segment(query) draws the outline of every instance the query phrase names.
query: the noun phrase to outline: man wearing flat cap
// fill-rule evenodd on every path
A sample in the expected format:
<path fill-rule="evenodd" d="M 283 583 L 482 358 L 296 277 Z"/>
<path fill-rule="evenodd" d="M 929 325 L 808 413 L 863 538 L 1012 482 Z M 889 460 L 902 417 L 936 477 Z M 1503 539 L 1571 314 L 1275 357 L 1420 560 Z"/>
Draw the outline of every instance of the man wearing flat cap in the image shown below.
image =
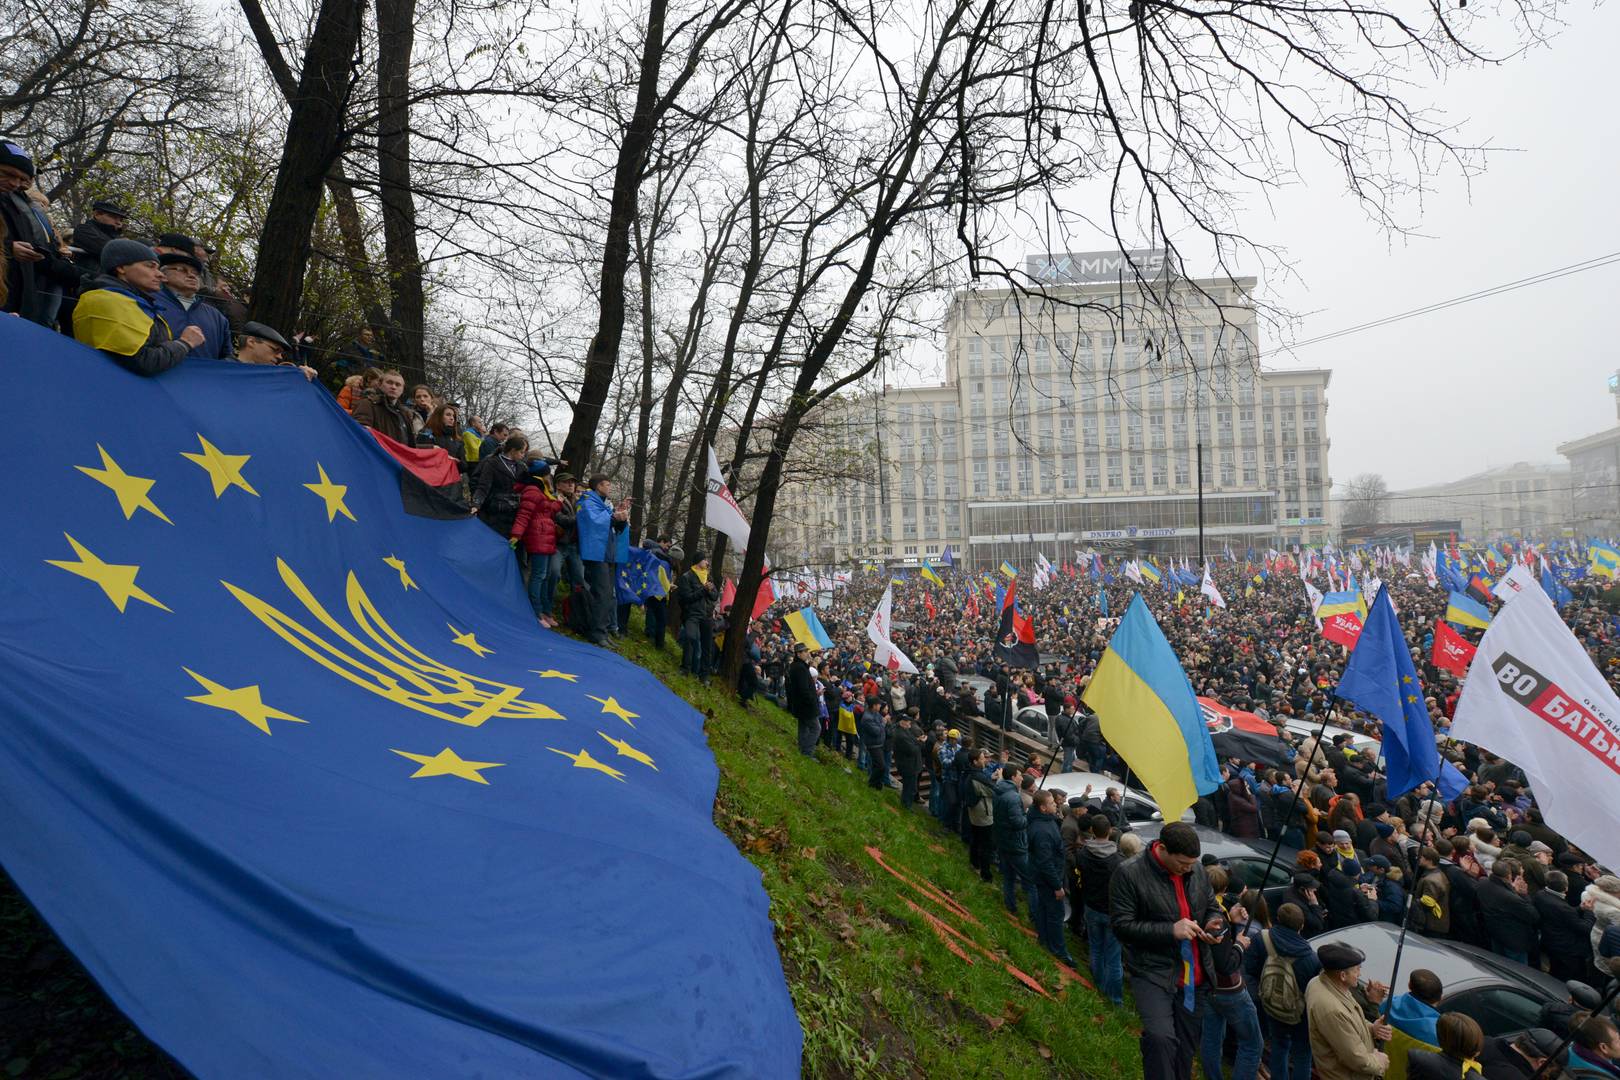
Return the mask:
<path fill-rule="evenodd" d="M 1359 978 L 1365 954 L 1352 946 L 1339 942 L 1327 942 L 1316 951 L 1323 971 L 1305 987 L 1306 1010 L 1315 1073 L 1324 1080 L 1369 1080 L 1383 1076 L 1388 1066 L 1388 1055 L 1376 1049 L 1375 1040 L 1388 1041 L 1393 1033 L 1383 1019 L 1369 1024 L 1352 992 Z M 1367 991 L 1368 1002 L 1377 1006 L 1388 989 L 1372 982 Z"/>
<path fill-rule="evenodd" d="M 318 373 L 310 366 L 298 365 L 287 359 L 293 348 L 280 333 L 266 324 L 248 321 L 241 327 L 238 346 L 234 358 L 239 363 L 258 365 L 274 365 L 298 367 L 308 380 L 313 381 Z"/>
<path fill-rule="evenodd" d="M 201 261 L 193 254 L 171 248 L 155 249 L 163 274 L 164 283 L 156 295 L 156 307 L 173 334 L 178 336 L 186 326 L 195 326 L 203 335 L 203 344 L 192 349 L 188 357 L 221 360 L 231 357 L 231 327 L 225 316 L 199 296 L 203 269 Z"/>
<path fill-rule="evenodd" d="M 101 273 L 101 253 L 106 244 L 122 236 L 129 213 L 119 202 L 103 199 L 93 202 L 91 217 L 77 225 L 72 232 L 72 245 L 76 250 L 75 261 L 83 272 L 93 275 Z"/>

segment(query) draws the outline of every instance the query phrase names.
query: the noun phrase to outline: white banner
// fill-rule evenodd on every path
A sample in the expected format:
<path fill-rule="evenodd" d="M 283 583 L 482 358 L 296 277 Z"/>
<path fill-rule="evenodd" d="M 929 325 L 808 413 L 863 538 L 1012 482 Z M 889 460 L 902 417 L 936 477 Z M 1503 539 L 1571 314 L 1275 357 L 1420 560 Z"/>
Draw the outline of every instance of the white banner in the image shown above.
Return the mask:
<path fill-rule="evenodd" d="M 729 537 L 739 557 L 746 551 L 750 533 L 750 526 L 724 481 L 714 448 L 710 445 L 708 452 L 705 516 L 705 524 Z"/>
<path fill-rule="evenodd" d="M 892 643 L 891 634 L 892 584 L 885 591 L 877 607 L 870 617 L 867 629 L 868 636 L 876 648 L 875 660 L 880 666 L 910 674 L 918 673 L 918 668 Z"/>
<path fill-rule="evenodd" d="M 1215 607 L 1224 609 L 1226 605 L 1224 600 L 1213 580 L 1209 564 L 1206 561 L 1200 592 L 1211 601 Z"/>
<path fill-rule="evenodd" d="M 1451 734 L 1513 761 L 1526 772 L 1547 824 L 1608 866 L 1620 865 L 1620 702 L 1539 586 L 1517 594 L 1496 615 L 1478 647 L 1457 708 Z"/>
<path fill-rule="evenodd" d="M 1539 583 L 1529 569 L 1522 564 L 1516 562 L 1507 573 L 1502 576 L 1492 588 L 1492 593 L 1499 599 L 1506 601 L 1526 590 L 1541 592 Z"/>

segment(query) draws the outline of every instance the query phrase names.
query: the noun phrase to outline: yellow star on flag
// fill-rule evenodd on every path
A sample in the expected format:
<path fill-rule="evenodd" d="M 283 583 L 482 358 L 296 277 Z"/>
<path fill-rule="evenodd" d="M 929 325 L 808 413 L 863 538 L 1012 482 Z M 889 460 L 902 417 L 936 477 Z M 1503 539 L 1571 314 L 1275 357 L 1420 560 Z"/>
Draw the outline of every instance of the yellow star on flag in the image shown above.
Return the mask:
<path fill-rule="evenodd" d="M 618 703 L 614 697 L 601 698 L 593 695 L 585 695 L 603 706 L 601 712 L 617 716 L 632 727 L 636 726 L 631 721 L 640 715 L 626 709 Z"/>
<path fill-rule="evenodd" d="M 186 700 L 236 713 L 266 734 L 272 734 L 269 721 L 274 719 L 303 723 L 307 721 L 265 704 L 262 700 L 259 688 L 256 684 L 233 689 L 218 683 L 187 668 L 182 669 L 209 692 L 203 695 L 189 696 Z"/>
<path fill-rule="evenodd" d="M 553 752 L 569 758 L 573 761 L 574 767 L 599 771 L 623 783 L 623 773 L 591 757 L 587 750 L 582 749 L 576 754 L 555 748 L 547 747 Z"/>
<path fill-rule="evenodd" d="M 420 778 L 440 776 L 453 776 L 486 785 L 490 782 L 481 776 L 480 770 L 496 767 L 502 767 L 504 763 L 481 762 L 462 759 L 451 748 L 445 748 L 433 756 L 422 755 L 396 749 L 390 751 L 422 765 L 410 778 Z"/>
<path fill-rule="evenodd" d="M 182 452 L 181 456 L 195 463 L 209 474 L 216 498 L 220 497 L 228 487 L 235 486 L 256 497 L 259 493 L 242 477 L 241 470 L 250 459 L 250 455 L 232 455 L 224 453 L 199 434 L 198 438 L 202 448 L 202 453 Z"/>
<path fill-rule="evenodd" d="M 1405 684 L 1410 684 L 1413 680 L 1413 676 L 1407 675 L 1402 677 L 1402 682 Z"/>
<path fill-rule="evenodd" d="M 577 682 L 579 676 L 575 674 L 566 673 L 553 669 L 547 669 L 543 670 L 535 669 L 529 669 L 542 678 L 549 679 L 555 678 L 571 682 Z"/>
<path fill-rule="evenodd" d="M 78 557 L 77 561 L 44 560 L 49 564 L 96 583 L 117 608 L 120 613 L 124 612 L 130 599 L 136 599 L 166 611 L 172 610 L 135 584 L 135 579 L 141 567 L 134 565 L 109 564 L 103 561 L 68 534 L 63 533 Z"/>
<path fill-rule="evenodd" d="M 657 768 L 650 756 L 632 746 L 627 742 L 617 739 L 598 730 L 599 736 L 615 747 L 619 756 L 623 756 L 639 762 L 658 772 Z"/>
<path fill-rule="evenodd" d="M 306 488 L 318 496 L 324 501 L 329 523 L 335 520 L 335 516 L 340 513 L 352 522 L 356 520 L 344 503 L 347 486 L 334 484 L 326 473 L 323 465 L 317 462 L 319 482 L 303 484 Z"/>
<path fill-rule="evenodd" d="M 113 491 L 127 520 L 132 518 L 136 510 L 144 509 L 169 524 L 174 524 L 150 499 L 149 492 L 156 481 L 127 474 L 98 442 L 96 446 L 104 467 L 100 469 L 84 466 L 75 466 L 79 470 Z"/>
<path fill-rule="evenodd" d="M 407 571 L 404 560 L 392 555 L 383 559 L 386 565 L 398 572 L 402 587 L 407 590 L 418 587 Z"/>
<path fill-rule="evenodd" d="M 479 643 L 472 631 L 462 632 L 452 624 L 446 623 L 455 635 L 452 642 L 467 648 L 481 658 L 495 651 Z"/>

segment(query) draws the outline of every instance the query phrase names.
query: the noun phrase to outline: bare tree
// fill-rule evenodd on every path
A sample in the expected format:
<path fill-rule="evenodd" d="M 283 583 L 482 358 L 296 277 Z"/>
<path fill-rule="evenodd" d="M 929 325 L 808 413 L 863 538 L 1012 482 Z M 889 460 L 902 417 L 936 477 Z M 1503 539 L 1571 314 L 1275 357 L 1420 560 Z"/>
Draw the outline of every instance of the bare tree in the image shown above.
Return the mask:
<path fill-rule="evenodd" d="M 1390 493 L 1383 477 L 1375 473 L 1361 473 L 1348 480 L 1343 501 L 1343 515 L 1341 524 L 1349 526 L 1376 524 L 1384 521 L 1390 497 Z"/>

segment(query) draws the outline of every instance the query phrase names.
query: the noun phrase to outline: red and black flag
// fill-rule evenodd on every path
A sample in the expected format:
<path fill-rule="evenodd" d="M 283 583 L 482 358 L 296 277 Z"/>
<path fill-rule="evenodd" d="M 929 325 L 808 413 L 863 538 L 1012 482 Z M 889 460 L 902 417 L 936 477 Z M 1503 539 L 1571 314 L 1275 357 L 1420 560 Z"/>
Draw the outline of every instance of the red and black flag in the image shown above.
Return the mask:
<path fill-rule="evenodd" d="M 454 459 L 441 447 L 419 448 L 406 446 L 371 428 L 366 428 L 378 444 L 403 467 L 399 475 L 402 503 L 407 512 L 418 516 L 443 519 L 466 519 L 469 510 L 462 499 L 460 471 Z"/>
<path fill-rule="evenodd" d="M 1016 602 L 1017 583 L 1016 578 L 1008 587 L 1004 596 L 1001 611 L 1001 620 L 994 652 L 997 657 L 1010 666 L 1033 670 L 1039 667 L 1039 654 L 1036 646 L 1032 619 L 1018 610 Z"/>

